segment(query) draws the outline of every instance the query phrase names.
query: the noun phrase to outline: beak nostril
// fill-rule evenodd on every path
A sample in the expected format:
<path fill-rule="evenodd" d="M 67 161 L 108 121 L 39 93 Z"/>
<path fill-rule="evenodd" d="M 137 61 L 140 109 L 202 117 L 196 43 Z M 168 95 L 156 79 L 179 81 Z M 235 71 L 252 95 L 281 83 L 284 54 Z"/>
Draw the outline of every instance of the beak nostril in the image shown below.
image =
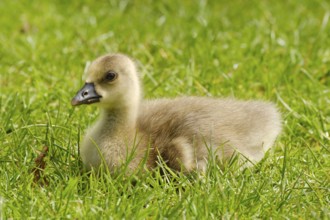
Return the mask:
<path fill-rule="evenodd" d="M 89 92 L 85 91 L 83 92 L 82 93 L 83 98 L 84 97 L 88 95 L 88 93 Z"/>

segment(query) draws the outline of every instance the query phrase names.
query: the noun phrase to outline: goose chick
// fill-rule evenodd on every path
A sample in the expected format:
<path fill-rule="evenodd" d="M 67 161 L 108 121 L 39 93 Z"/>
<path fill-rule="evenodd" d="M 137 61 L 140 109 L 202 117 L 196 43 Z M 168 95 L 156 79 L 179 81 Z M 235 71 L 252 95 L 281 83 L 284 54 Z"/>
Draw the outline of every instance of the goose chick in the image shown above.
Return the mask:
<path fill-rule="evenodd" d="M 128 167 L 131 171 L 137 168 L 141 161 L 146 161 L 147 167 L 151 169 L 156 166 L 160 157 L 171 169 L 188 171 L 197 170 L 205 170 L 210 153 L 220 159 L 230 158 L 234 152 L 238 152 L 253 163 L 261 160 L 266 152 L 273 144 L 281 129 L 281 122 L 280 115 L 273 104 L 257 101 L 240 101 L 229 99 L 221 99 L 197 97 L 184 97 L 172 99 L 141 100 L 141 87 L 137 71 L 134 63 L 127 55 L 117 54 L 110 54 L 98 58 L 88 67 L 85 85 L 72 100 L 72 106 L 95 103 L 100 107 L 101 115 L 94 125 L 88 130 L 81 145 L 80 152 L 83 162 L 87 168 L 98 168 L 103 160 L 111 171 L 114 171 L 130 158 Z"/>

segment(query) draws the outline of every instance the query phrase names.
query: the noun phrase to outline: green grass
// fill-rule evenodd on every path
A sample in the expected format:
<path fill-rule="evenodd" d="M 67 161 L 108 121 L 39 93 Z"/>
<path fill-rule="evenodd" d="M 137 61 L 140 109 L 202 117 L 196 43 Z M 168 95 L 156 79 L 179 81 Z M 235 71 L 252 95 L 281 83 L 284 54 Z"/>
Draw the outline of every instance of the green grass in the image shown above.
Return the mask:
<path fill-rule="evenodd" d="M 330 219 L 330 65 L 330 3 L 326 0 L 286 0 L 247 1 L 243 0 L 225 1 L 118 1 L 35 1 L 1 0 L 0 5 L 0 139 L 0 219 L 164 219 Z M 184 95 L 206 96 L 269 100 L 275 102 L 283 114 L 284 129 L 271 154 L 253 168 L 239 171 L 235 161 L 222 170 L 212 163 L 208 172 L 202 176 L 185 176 L 180 174 L 161 177 L 156 173 L 143 175 L 135 184 L 122 176 L 113 177 L 106 174 L 100 176 L 81 174 L 81 163 L 78 153 L 79 142 L 85 129 L 97 118 L 98 111 L 93 105 L 76 108 L 70 107 L 70 100 L 83 83 L 81 75 L 87 62 L 107 52 L 120 52 L 128 54 L 139 61 L 146 98 L 172 97 Z M 49 181 L 49 186 L 41 187 L 33 185 L 34 160 L 44 145 L 49 147 L 44 175 Z"/>

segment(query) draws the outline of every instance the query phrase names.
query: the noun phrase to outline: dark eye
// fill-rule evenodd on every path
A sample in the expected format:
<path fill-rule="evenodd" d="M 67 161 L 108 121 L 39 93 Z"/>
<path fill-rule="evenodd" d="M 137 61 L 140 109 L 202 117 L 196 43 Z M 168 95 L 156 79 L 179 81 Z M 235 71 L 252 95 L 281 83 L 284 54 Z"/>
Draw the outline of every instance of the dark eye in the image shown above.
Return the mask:
<path fill-rule="evenodd" d="M 116 79 L 117 78 L 117 74 L 115 72 L 111 71 L 110 71 L 106 73 L 104 80 L 108 82 L 110 82 Z"/>

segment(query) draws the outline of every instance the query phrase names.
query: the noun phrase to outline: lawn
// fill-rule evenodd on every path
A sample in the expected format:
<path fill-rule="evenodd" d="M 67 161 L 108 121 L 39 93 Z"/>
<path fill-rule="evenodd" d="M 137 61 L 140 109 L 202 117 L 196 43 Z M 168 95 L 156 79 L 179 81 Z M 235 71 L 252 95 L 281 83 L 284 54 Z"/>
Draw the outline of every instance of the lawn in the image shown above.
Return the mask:
<path fill-rule="evenodd" d="M 330 219 L 330 7 L 330 2 L 326 0 L 291 0 L 175 1 L 130 0 L 113 1 L 68 1 L 0 0 L 0 139 L 0 219 Z M 71 107 L 70 100 L 83 84 L 82 77 L 85 66 L 96 57 L 111 52 L 121 52 L 129 55 L 137 60 L 144 87 L 144 97 L 148 99 L 188 95 L 267 100 L 276 103 L 283 115 L 283 130 L 274 147 L 264 159 L 254 167 L 240 170 L 235 158 L 223 169 L 211 162 L 206 174 L 168 174 L 161 176 L 156 172 L 146 174 L 133 181 L 132 177 L 112 176 L 105 172 L 101 175 L 83 173 L 78 151 L 80 141 L 86 128 L 98 117 L 98 109 L 94 106 Z M 45 165 L 38 183 L 34 183 L 35 160 L 45 145 L 50 149 L 44 158 Z"/>

